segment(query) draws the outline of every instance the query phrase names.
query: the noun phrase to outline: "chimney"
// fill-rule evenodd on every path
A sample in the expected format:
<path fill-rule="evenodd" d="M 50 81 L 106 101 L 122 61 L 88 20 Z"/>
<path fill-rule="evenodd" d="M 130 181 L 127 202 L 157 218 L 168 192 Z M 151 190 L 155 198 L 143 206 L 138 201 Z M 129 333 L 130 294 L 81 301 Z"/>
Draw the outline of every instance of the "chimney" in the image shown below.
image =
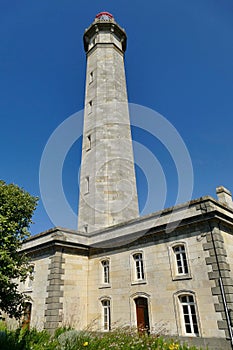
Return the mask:
<path fill-rule="evenodd" d="M 232 195 L 230 191 L 224 187 L 222 186 L 216 188 L 216 192 L 218 199 L 219 202 L 224 204 L 228 206 L 233 209 Z"/>

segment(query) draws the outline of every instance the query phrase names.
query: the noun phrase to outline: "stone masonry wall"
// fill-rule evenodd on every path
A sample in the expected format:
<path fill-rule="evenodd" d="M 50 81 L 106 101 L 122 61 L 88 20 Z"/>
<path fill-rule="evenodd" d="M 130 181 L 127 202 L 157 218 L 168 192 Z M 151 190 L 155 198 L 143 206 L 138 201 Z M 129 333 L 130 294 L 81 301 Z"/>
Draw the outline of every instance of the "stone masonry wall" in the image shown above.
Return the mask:
<path fill-rule="evenodd" d="M 63 290 L 64 294 L 63 303 L 62 324 L 66 326 L 71 326 L 77 329 L 82 329 L 86 328 L 87 324 L 87 289 L 88 267 L 88 257 L 83 255 L 71 254 L 66 253 L 65 256 L 66 265 L 65 263 L 64 283 Z"/>
<path fill-rule="evenodd" d="M 45 328 L 50 331 L 53 331 L 62 324 L 63 300 L 62 301 L 63 293 L 63 289 L 64 281 L 63 277 L 64 273 L 64 266 L 65 260 L 63 256 L 62 248 L 56 248 L 53 255 L 50 257 L 50 261 L 48 277 L 48 284 L 47 289 L 48 295 L 45 301 Z"/>
<path fill-rule="evenodd" d="M 222 319 L 220 314 L 216 313 L 214 306 L 218 298 L 211 293 L 215 286 L 215 282 L 209 279 L 209 268 L 206 264 L 206 259 L 208 255 L 202 245 L 206 242 L 206 238 L 199 229 L 188 229 L 178 232 L 173 232 L 171 237 L 164 235 L 163 238 L 154 237 L 144 241 L 142 245 L 136 242 L 125 249 L 113 251 L 108 251 L 90 259 L 89 269 L 88 318 L 88 322 L 91 323 L 93 319 L 99 319 L 95 326 L 99 329 L 102 329 L 101 310 L 101 298 L 106 297 L 110 298 L 112 311 L 112 322 L 115 324 L 124 324 L 136 326 L 136 313 L 134 301 L 134 296 L 147 296 L 149 303 L 149 314 L 151 329 L 155 332 L 162 328 L 169 334 L 182 336 L 182 330 L 177 302 L 177 296 L 179 292 L 192 292 L 196 299 L 199 320 L 200 336 L 205 337 L 214 337 L 225 338 L 225 331 L 218 329 L 218 323 Z M 170 247 L 177 242 L 181 242 L 186 245 L 190 274 L 182 279 L 173 278 L 173 268 L 170 256 Z M 143 252 L 145 272 L 145 281 L 136 284 L 132 276 L 132 254 L 138 251 Z M 110 284 L 106 286 L 101 285 L 101 267 L 100 262 L 103 257 L 110 258 Z"/>

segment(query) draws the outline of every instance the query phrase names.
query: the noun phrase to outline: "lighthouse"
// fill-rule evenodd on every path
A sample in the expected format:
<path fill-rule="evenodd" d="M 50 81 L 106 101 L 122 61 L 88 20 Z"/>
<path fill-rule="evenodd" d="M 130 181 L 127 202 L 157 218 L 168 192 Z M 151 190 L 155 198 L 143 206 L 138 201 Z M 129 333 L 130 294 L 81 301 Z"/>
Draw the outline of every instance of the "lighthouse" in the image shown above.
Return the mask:
<path fill-rule="evenodd" d="M 84 33 L 84 44 L 87 60 L 83 134 L 82 157 L 80 175 L 80 190 L 78 220 L 78 230 L 87 233 L 91 233 L 97 230 L 119 224 L 135 218 L 139 215 L 134 162 L 128 105 L 124 61 L 127 39 L 125 31 L 117 24 L 112 14 L 105 12 L 97 14 L 95 20 Z"/>

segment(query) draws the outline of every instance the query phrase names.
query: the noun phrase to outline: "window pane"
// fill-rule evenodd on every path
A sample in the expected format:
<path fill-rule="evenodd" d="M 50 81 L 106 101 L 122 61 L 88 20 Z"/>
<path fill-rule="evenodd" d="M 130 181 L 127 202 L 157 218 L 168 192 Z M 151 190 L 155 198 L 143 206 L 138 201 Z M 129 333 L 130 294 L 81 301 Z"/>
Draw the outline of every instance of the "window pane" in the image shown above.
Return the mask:
<path fill-rule="evenodd" d="M 187 302 L 194 303 L 194 300 L 192 295 L 188 295 L 187 298 Z"/>
<path fill-rule="evenodd" d="M 184 314 L 188 314 L 188 305 L 183 305 L 183 310 Z"/>
<path fill-rule="evenodd" d="M 198 327 L 197 325 L 194 325 L 194 333 L 198 335 L 199 334 Z"/>
<path fill-rule="evenodd" d="M 183 297 L 180 297 L 182 303 L 187 302 L 187 297 L 185 296 L 181 296 Z"/>
<path fill-rule="evenodd" d="M 197 319 L 195 313 L 193 316 L 192 314 L 192 318 L 193 324 L 197 325 L 195 324 L 197 324 Z"/>
<path fill-rule="evenodd" d="M 191 304 L 190 306 L 191 312 L 194 316 L 195 313 L 195 306 Z"/>

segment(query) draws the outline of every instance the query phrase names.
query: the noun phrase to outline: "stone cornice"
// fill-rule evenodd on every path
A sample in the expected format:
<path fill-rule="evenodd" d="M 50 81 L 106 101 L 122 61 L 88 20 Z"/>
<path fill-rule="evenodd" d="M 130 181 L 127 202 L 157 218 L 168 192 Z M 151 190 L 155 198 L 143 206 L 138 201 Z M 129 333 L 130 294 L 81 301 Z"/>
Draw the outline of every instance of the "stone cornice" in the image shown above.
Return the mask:
<path fill-rule="evenodd" d="M 96 43 L 96 44 L 92 46 L 92 47 L 87 53 L 87 57 L 91 54 L 98 48 L 102 47 L 107 48 L 113 48 L 119 53 L 123 56 L 124 56 L 124 52 L 114 43 Z"/>
<path fill-rule="evenodd" d="M 127 39 L 127 37 L 125 32 L 114 20 L 108 21 L 101 21 L 97 20 L 93 23 L 92 23 L 90 27 L 86 29 L 83 38 L 85 51 L 87 52 L 88 50 L 88 46 L 91 40 L 97 32 L 109 32 L 114 34 L 122 43 L 122 46 L 124 53 L 126 49 Z"/>
<path fill-rule="evenodd" d="M 75 249 L 80 251 L 87 250 L 91 247 L 96 247 L 109 248 L 123 245 L 151 234 L 162 235 L 164 234 L 172 236 L 173 233 L 172 228 L 174 226 L 176 236 L 178 231 L 188 227 L 204 224 L 209 220 L 217 220 L 223 222 L 227 225 L 233 226 L 233 210 L 225 205 L 209 196 L 206 196 L 192 201 L 169 208 L 110 227 L 96 231 L 88 235 L 77 231 L 64 228 L 56 227 L 31 237 L 23 244 L 22 251 L 28 252 L 37 251 L 40 249 L 48 249 L 57 246 Z M 166 229 L 171 217 L 172 221 L 170 224 L 171 230 L 167 234 Z"/>

